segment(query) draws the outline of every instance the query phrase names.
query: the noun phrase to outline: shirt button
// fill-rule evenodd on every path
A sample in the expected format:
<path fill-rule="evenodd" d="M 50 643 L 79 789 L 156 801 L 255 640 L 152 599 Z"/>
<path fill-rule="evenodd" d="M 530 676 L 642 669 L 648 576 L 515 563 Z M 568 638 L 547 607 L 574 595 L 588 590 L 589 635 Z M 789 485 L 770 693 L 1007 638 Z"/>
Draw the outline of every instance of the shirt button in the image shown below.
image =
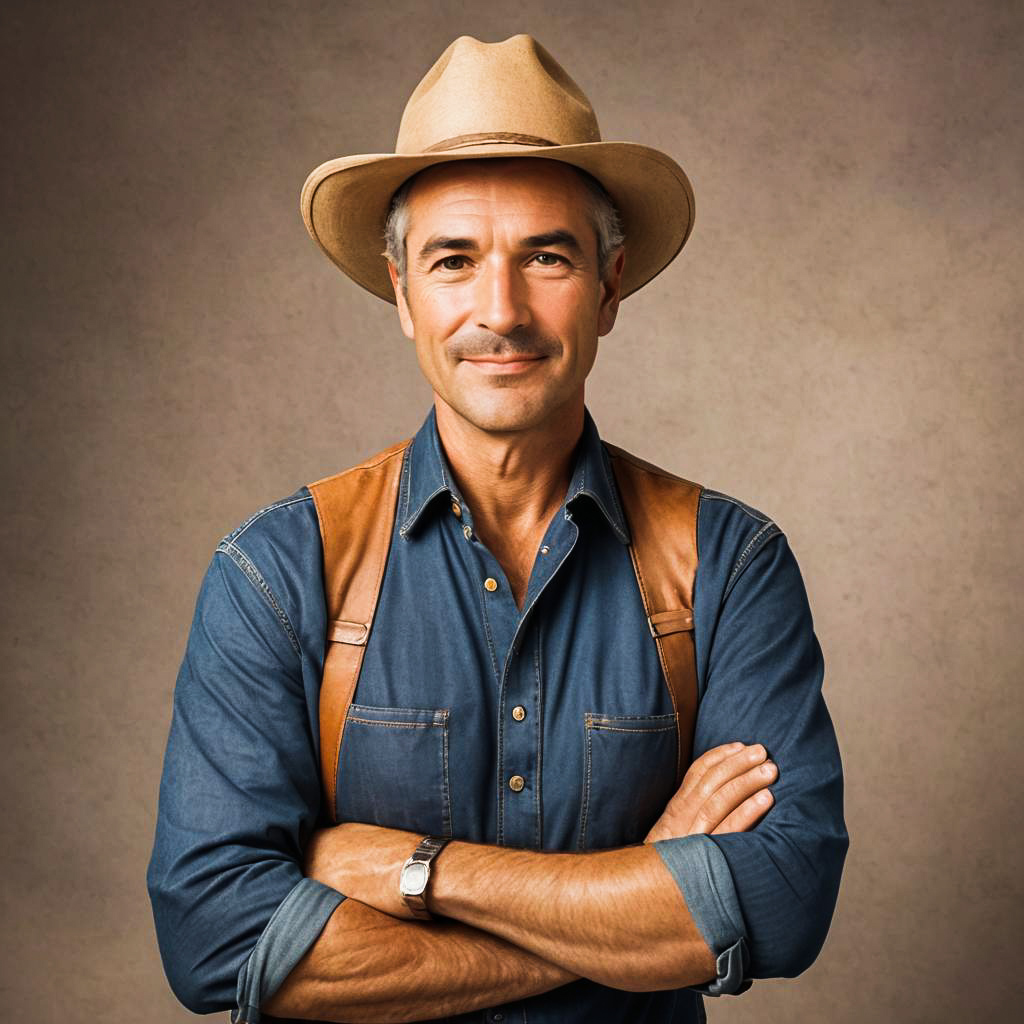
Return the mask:
<path fill-rule="evenodd" d="M 520 705 L 513 708 L 512 712 L 513 718 L 517 721 L 522 721 L 526 716 L 526 709 Z"/>
<path fill-rule="evenodd" d="M 492 592 L 496 591 L 498 586 L 497 582 L 495 579 L 488 577 L 484 582 L 484 586 L 487 591 Z"/>
<path fill-rule="evenodd" d="M 541 555 L 547 555 L 550 551 L 549 546 L 545 545 L 540 548 Z"/>
<path fill-rule="evenodd" d="M 524 789 L 525 781 L 521 775 L 513 775 L 508 782 L 509 786 L 513 791 L 518 792 Z"/>
<path fill-rule="evenodd" d="M 463 526 L 463 532 L 466 539 L 470 539 L 472 535 L 472 529 L 468 524 Z"/>
<path fill-rule="evenodd" d="M 496 1022 L 500 1022 L 504 1020 L 504 1014 L 500 1012 L 495 1012 L 492 1016 L 492 1020 Z"/>
<path fill-rule="evenodd" d="M 457 502 L 453 502 L 452 507 L 453 514 L 458 518 L 462 516 L 462 511 L 461 507 Z"/>

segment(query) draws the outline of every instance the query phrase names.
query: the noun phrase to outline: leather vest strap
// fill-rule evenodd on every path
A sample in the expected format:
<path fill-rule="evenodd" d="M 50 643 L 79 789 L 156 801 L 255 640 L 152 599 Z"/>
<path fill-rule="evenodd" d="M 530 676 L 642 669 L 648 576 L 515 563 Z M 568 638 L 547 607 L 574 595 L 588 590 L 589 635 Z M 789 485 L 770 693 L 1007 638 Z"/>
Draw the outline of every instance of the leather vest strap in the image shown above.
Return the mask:
<path fill-rule="evenodd" d="M 681 782 L 691 761 L 698 696 L 695 646 L 693 628 L 693 596 L 697 565 L 696 521 L 701 485 L 677 477 L 605 442 L 632 536 L 630 551 L 648 622 L 657 646 L 664 675 L 676 715 L 678 736 L 677 787 Z"/>
<path fill-rule="evenodd" d="M 389 448 L 356 467 L 308 485 L 316 506 L 323 545 L 327 620 L 327 641 L 319 707 L 321 776 L 324 784 L 325 805 L 333 822 L 338 820 L 336 791 L 341 742 L 349 708 L 354 695 L 388 557 L 405 450 L 411 441 L 406 440 Z"/>

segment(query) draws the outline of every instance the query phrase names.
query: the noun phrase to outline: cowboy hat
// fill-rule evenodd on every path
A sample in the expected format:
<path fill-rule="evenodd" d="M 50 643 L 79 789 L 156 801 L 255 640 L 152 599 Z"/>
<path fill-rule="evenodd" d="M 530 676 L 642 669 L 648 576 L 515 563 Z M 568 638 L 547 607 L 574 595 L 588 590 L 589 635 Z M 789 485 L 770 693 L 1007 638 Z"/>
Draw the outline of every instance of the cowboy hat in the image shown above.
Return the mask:
<path fill-rule="evenodd" d="M 522 33 L 492 45 L 464 35 L 450 45 L 414 90 L 403 113 L 394 153 L 348 156 L 324 162 L 309 175 L 301 192 L 301 212 L 310 235 L 341 271 L 375 295 L 393 303 L 394 293 L 381 250 L 391 198 L 404 181 L 426 167 L 446 162 L 493 157 L 525 157 L 557 160 L 581 168 L 602 183 L 620 213 L 628 245 L 621 290 L 622 298 L 642 287 L 668 265 L 684 245 L 693 225 L 694 203 L 692 187 L 680 166 L 663 152 L 635 143 L 602 141 L 590 101 L 553 57 L 533 38 Z"/>

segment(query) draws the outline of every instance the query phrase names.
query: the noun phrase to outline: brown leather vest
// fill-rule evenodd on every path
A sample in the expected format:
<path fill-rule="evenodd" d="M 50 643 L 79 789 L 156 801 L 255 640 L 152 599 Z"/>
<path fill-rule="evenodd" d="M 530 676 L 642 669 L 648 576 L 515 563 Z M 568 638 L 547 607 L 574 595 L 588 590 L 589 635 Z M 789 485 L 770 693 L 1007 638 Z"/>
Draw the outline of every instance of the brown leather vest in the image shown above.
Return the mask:
<path fill-rule="evenodd" d="M 348 711 L 354 696 L 388 558 L 404 454 L 411 441 L 402 441 L 357 466 L 310 484 L 323 542 L 325 591 L 328 621 L 325 660 L 319 707 L 321 774 L 331 820 L 337 821 L 336 789 L 340 752 Z M 631 536 L 630 556 L 676 717 L 678 748 L 676 785 L 680 784 L 690 762 L 698 693 L 693 628 L 693 592 L 697 566 L 696 521 L 701 486 L 673 475 L 606 443 Z"/>

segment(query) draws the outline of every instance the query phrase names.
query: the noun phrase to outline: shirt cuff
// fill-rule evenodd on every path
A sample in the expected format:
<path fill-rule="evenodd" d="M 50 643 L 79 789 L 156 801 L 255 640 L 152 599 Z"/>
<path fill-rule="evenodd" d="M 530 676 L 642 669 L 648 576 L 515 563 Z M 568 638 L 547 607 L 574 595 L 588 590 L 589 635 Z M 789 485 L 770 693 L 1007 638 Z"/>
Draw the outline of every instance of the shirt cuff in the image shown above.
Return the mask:
<path fill-rule="evenodd" d="M 303 878 L 290 891 L 274 912 L 249 956 L 239 972 L 237 986 L 237 1009 L 231 1012 L 231 1024 L 259 1024 L 261 1018 L 260 1005 L 274 994 L 297 963 L 316 940 L 334 911 L 346 897 L 332 888 L 309 878 Z"/>
<path fill-rule="evenodd" d="M 685 902 L 700 933 L 716 958 L 716 979 L 690 988 L 707 995 L 739 994 L 747 990 L 752 982 L 748 976 L 749 962 L 745 927 L 728 862 L 716 844 L 704 834 L 655 841 L 653 845 L 661 857 L 683 895 Z"/>

